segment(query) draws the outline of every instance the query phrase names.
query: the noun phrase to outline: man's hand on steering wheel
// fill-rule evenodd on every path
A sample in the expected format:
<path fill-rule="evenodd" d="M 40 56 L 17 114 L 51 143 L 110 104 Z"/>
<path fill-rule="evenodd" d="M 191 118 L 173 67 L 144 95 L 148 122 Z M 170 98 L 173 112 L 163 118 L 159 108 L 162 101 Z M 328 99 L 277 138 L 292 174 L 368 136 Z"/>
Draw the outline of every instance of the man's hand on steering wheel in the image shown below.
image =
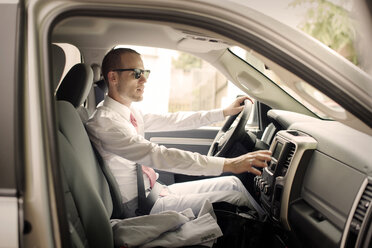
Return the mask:
<path fill-rule="evenodd" d="M 208 156 L 212 156 L 227 157 L 232 149 L 238 144 L 244 146 L 247 151 L 253 151 L 256 141 L 256 136 L 248 132 L 247 134 L 245 127 L 251 113 L 252 109 L 252 100 L 246 96 L 243 96 L 238 98 L 229 106 L 223 110 L 224 115 L 230 115 L 228 119 L 225 122 L 223 126 L 217 134 L 208 152 Z"/>
<path fill-rule="evenodd" d="M 225 117 L 230 116 L 236 115 L 237 114 L 241 112 L 244 108 L 244 104 L 243 104 L 245 100 L 249 100 L 253 105 L 253 101 L 247 96 L 242 96 L 237 98 L 236 98 L 234 102 L 224 109 L 223 108 L 223 113 Z"/>

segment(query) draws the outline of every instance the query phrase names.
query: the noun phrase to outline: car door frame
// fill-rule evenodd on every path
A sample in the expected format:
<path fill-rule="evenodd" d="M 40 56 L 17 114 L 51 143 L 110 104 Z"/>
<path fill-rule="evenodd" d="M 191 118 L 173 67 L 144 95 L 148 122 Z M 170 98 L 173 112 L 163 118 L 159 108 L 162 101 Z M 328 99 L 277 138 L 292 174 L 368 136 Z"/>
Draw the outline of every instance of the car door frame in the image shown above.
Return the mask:
<path fill-rule="evenodd" d="M 0 240 L 1 246 L 8 247 L 20 247 L 21 239 L 20 233 L 23 228 L 22 214 L 23 216 L 23 193 L 24 189 L 23 180 L 23 171 L 24 173 L 22 150 L 22 116 L 20 115 L 22 107 L 22 84 L 20 83 L 23 79 L 23 68 L 22 60 L 23 50 L 21 45 L 21 41 L 23 37 L 23 26 L 24 16 L 23 1 L 9 1 L 0 3 L 0 14 L 2 17 L 0 24 L 0 30 L 2 34 L 7 34 L 0 37 L 1 42 L 0 53 L 2 56 L 2 62 L 0 68 L 1 85 L 0 98 L 0 113 L 2 117 L 1 123 L 0 158 Z"/>

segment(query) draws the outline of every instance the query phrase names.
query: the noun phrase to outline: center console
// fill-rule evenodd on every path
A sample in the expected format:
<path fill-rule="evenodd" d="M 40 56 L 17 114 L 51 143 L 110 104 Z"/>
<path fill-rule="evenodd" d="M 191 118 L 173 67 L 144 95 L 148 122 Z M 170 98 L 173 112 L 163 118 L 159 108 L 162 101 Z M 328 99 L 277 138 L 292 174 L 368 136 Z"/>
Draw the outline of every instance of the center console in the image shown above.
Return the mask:
<path fill-rule="evenodd" d="M 291 230 L 288 221 L 288 209 L 289 203 L 297 197 L 300 191 L 301 183 L 308 161 L 311 155 L 312 151 L 316 149 L 317 143 L 315 139 L 301 132 L 293 130 L 289 130 L 287 131 L 279 131 L 274 138 L 269 149 L 272 151 L 272 159 L 267 167 L 263 171 L 261 176 L 255 177 L 254 181 L 255 189 L 260 195 L 260 201 L 261 205 L 273 221 L 280 222 L 287 230 Z"/>

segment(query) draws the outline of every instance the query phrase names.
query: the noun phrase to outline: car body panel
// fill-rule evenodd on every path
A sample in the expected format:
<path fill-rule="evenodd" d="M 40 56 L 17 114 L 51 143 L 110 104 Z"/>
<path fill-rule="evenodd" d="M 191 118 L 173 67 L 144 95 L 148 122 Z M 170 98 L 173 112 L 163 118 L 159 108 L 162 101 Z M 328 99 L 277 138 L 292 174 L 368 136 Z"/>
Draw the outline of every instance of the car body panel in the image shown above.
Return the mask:
<path fill-rule="evenodd" d="M 23 149 L 20 140 L 22 138 L 20 132 L 21 121 L 20 110 L 22 102 L 17 100 L 20 98 L 22 88 L 19 82 L 23 79 L 21 72 L 23 67 L 21 63 L 22 49 L 20 49 L 20 39 L 23 37 L 21 24 L 23 20 L 22 11 L 22 4 L 18 1 L 0 2 L 0 13 L 1 17 L 0 30 L 4 35 L 0 38 L 1 42 L 0 52 L 1 56 L 0 77 L 0 83 L 1 87 L 0 96 L 0 113 L 2 117 L 1 123 L 0 134 L 1 139 L 0 144 L 0 240 L 1 246 L 8 247 L 19 247 L 20 241 L 20 231 L 23 227 L 22 218 L 23 211 L 22 204 L 23 184 L 21 180 L 23 175 L 22 158 L 22 153 Z"/>

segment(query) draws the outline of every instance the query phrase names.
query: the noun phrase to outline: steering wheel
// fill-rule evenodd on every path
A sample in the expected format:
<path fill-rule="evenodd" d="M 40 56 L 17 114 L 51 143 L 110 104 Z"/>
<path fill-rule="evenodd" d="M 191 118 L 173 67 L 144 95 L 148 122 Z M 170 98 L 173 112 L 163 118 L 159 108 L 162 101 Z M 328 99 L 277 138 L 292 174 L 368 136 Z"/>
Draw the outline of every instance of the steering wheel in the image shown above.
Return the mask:
<path fill-rule="evenodd" d="M 229 117 L 226 121 L 221 129 L 217 134 L 208 152 L 208 156 L 225 157 L 232 148 L 238 144 L 242 144 L 248 151 L 252 151 L 254 149 L 256 141 L 256 136 L 250 132 L 246 133 L 245 127 L 249 117 L 252 110 L 252 103 L 248 100 L 244 100 L 244 108 L 239 114 Z"/>

